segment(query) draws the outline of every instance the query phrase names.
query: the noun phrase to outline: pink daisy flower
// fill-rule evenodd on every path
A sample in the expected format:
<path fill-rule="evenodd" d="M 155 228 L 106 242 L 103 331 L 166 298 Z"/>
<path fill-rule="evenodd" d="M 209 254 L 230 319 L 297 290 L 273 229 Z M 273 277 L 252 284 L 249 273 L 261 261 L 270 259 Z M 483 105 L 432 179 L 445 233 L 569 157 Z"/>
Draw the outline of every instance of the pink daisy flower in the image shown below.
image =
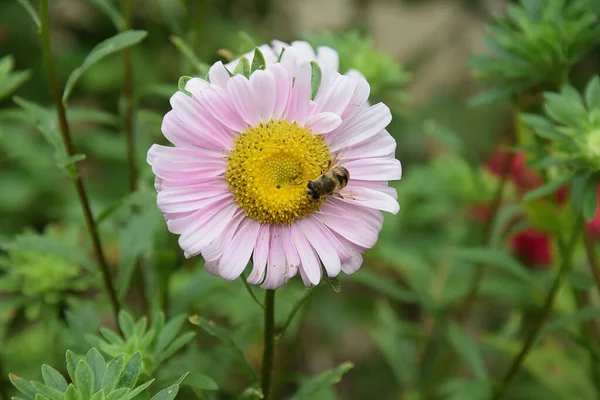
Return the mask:
<path fill-rule="evenodd" d="M 277 289 L 299 272 L 306 286 L 318 285 L 324 272 L 330 277 L 357 272 L 362 263 L 361 253 L 374 246 L 383 223 L 382 211 L 398 213 L 396 190 L 388 186 L 388 181 L 401 179 L 401 164 L 395 157 L 396 142 L 385 129 L 391 120 L 390 110 L 382 103 L 368 106 L 369 85 L 360 74 L 341 75 L 338 71 L 337 52 L 328 48 L 319 48 L 316 52 L 305 42 L 295 42 L 290 45 L 275 41 L 272 46 L 260 46 L 266 63 L 248 77 L 241 74 L 230 76 L 238 61 L 228 64 L 228 69 L 219 61 L 210 68 L 207 81 L 195 77 L 186 83 L 185 89 L 191 96 L 179 91 L 170 100 L 173 109 L 166 114 L 162 127 L 163 134 L 175 147 L 152 145 L 147 158 L 156 176 L 157 202 L 171 232 L 180 235 L 179 244 L 187 257 L 203 255 L 208 272 L 230 280 L 238 278 L 252 259 L 253 268 L 246 281 L 266 289 Z M 322 71 L 322 80 L 315 97 L 311 100 L 311 61 L 318 62 Z"/>

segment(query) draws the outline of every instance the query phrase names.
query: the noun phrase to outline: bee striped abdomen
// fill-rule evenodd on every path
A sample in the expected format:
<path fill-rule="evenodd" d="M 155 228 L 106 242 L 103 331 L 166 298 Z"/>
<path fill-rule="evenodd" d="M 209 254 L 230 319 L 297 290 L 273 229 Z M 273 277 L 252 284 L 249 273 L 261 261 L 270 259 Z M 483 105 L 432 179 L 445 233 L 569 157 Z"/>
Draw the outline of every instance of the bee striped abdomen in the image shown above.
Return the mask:
<path fill-rule="evenodd" d="M 306 190 L 308 195 L 312 200 L 316 201 L 320 200 L 324 196 L 336 194 L 346 186 L 350 177 L 348 170 L 341 166 L 335 166 L 313 180 L 308 181 L 307 189 Z"/>

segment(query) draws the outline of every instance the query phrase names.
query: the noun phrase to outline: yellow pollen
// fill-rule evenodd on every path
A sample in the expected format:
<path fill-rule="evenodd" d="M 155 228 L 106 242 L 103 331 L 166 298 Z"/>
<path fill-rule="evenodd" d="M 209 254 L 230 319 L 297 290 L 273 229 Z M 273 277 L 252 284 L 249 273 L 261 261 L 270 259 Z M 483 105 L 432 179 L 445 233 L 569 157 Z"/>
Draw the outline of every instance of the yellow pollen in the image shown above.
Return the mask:
<path fill-rule="evenodd" d="M 245 212 L 251 218 L 262 223 L 277 224 L 289 224 L 298 218 L 302 218 L 319 209 L 323 201 L 315 201 L 309 198 L 306 192 L 308 181 L 316 178 L 326 169 L 331 159 L 331 153 L 328 146 L 321 136 L 315 135 L 308 129 L 287 121 L 273 120 L 249 129 L 235 139 L 233 148 L 228 157 L 228 165 L 225 173 L 225 177 L 235 201 Z"/>

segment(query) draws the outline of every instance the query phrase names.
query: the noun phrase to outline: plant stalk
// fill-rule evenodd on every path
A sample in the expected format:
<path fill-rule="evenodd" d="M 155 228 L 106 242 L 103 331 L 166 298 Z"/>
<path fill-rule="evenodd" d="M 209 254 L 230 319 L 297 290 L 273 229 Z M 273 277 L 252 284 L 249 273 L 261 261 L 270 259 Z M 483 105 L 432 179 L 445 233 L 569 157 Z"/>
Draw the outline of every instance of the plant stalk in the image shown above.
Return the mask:
<path fill-rule="evenodd" d="M 269 400 L 270 398 L 272 369 L 274 350 L 274 323 L 275 301 L 275 290 L 266 290 L 265 298 L 264 329 L 264 342 L 263 359 L 261 379 L 261 383 L 263 394 L 263 400 Z"/>
<path fill-rule="evenodd" d="M 64 106 L 61 99 L 61 95 L 57 79 L 52 51 L 49 28 L 50 22 L 49 13 L 48 0 L 41 0 L 40 5 L 40 17 L 41 23 L 39 32 L 42 44 L 42 49 L 52 94 L 53 101 L 56 108 L 60 133 L 68 156 L 74 156 L 76 153 L 72 140 Z M 104 285 L 111 304 L 116 322 L 119 310 L 119 302 L 116 294 L 107 262 L 103 252 L 97 227 L 93 216 L 91 210 L 88 196 L 82 181 L 77 164 L 75 164 L 76 177 L 74 179 L 76 189 L 83 211 L 88 231 L 92 240 L 93 248 L 103 279 Z"/>
<path fill-rule="evenodd" d="M 517 355 L 513 360 L 505 376 L 493 395 L 492 400 L 500 399 L 505 390 L 506 390 L 516 375 L 536 340 L 545 322 L 551 311 L 556 296 L 567 273 L 570 269 L 573 255 L 582 226 L 582 221 L 580 217 L 574 225 L 574 229 L 568 242 L 566 248 L 562 248 L 562 258 L 559 272 L 547 296 L 540 314 L 531 330 L 525 340 L 521 349 Z"/>

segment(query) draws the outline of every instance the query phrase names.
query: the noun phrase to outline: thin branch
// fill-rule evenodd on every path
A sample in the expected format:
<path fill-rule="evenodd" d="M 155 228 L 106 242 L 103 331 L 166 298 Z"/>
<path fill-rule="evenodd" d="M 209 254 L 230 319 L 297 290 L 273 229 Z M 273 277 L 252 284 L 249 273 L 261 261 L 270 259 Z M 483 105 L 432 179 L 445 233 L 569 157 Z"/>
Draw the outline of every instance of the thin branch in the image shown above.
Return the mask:
<path fill-rule="evenodd" d="M 265 306 L 256 296 L 250 285 L 242 275 L 241 279 L 244 284 L 244 285 L 248 292 L 251 296 L 254 301 L 264 310 L 265 308 Z"/>
<path fill-rule="evenodd" d="M 49 28 L 50 22 L 48 4 L 48 0 L 41 0 L 40 5 L 40 16 L 41 24 L 39 32 L 42 43 L 43 56 L 45 61 L 53 99 L 56 108 L 61 136 L 68 156 L 74 156 L 76 153 L 72 140 L 64 106 L 61 99 L 61 95 L 56 75 L 54 62 L 52 51 Z M 115 318 L 117 320 L 119 305 L 118 299 L 113 285 L 111 276 L 108 265 L 103 252 L 99 235 L 91 210 L 87 193 L 83 184 L 78 167 L 75 163 L 76 175 L 74 181 L 76 189 L 83 211 L 87 226 L 92 242 L 95 255 L 103 277 L 104 285 L 112 307 Z"/>
<path fill-rule="evenodd" d="M 315 290 L 312 288 L 306 288 L 301 297 L 297 300 L 289 314 L 284 325 L 279 333 L 276 338 L 278 341 L 282 339 L 295 316 L 298 312 L 302 306 L 309 298 Z"/>
<path fill-rule="evenodd" d="M 264 328 L 264 342 L 263 359 L 261 379 L 261 384 L 264 400 L 269 400 L 270 396 L 272 369 L 273 371 L 274 339 L 274 324 L 275 302 L 275 290 L 266 290 L 265 297 Z"/>

